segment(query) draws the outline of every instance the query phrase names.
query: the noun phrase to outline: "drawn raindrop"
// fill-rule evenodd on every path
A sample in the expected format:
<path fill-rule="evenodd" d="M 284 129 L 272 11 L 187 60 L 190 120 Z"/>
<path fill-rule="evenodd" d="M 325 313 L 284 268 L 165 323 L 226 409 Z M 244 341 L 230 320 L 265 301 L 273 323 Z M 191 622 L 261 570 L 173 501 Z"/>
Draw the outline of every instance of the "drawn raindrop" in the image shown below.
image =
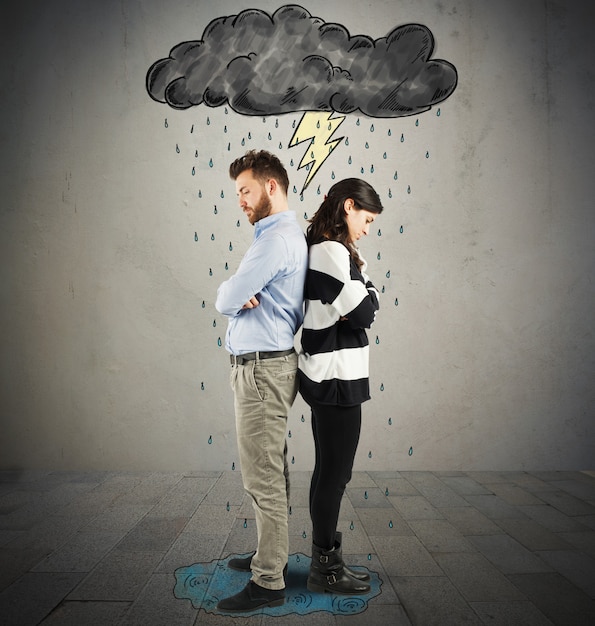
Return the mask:
<path fill-rule="evenodd" d="M 317 191 L 317 195 L 320 195 L 321 194 L 321 190 L 320 186 L 318 186 Z"/>
<path fill-rule="evenodd" d="M 225 265 L 225 270 L 228 270 L 229 269 L 228 264 L 228 262 L 226 262 Z"/>
<path fill-rule="evenodd" d="M 221 347 L 222 346 L 222 342 L 220 337 L 218 337 L 217 343 L 218 347 Z"/>
<path fill-rule="evenodd" d="M 225 197 L 224 190 L 221 190 L 220 195 L 221 198 L 223 199 Z"/>
<path fill-rule="evenodd" d="M 368 456 L 368 458 L 372 458 L 372 453 L 373 452 L 369 451 Z"/>
<path fill-rule="evenodd" d="M 270 131 L 268 134 L 268 139 L 269 141 L 273 139 L 272 138 Z"/>
<path fill-rule="evenodd" d="M 216 327 L 217 323 L 216 325 L 216 319 L 214 319 L 213 322 L 213 327 Z"/>
<path fill-rule="evenodd" d="M 387 134 L 389 137 L 392 136 L 392 133 L 391 129 L 389 129 Z"/>
<path fill-rule="evenodd" d="M 201 199 L 202 197 L 202 192 L 200 189 L 198 193 L 198 198 Z"/>
<path fill-rule="evenodd" d="M 277 117 L 275 124 L 275 128 L 278 128 L 279 126 L 279 121 Z"/>
<path fill-rule="evenodd" d="M 176 144 L 176 153 L 180 154 L 178 153 L 180 153 L 180 149 L 178 144 Z"/>
<path fill-rule="evenodd" d="M 331 174 L 331 179 L 334 180 L 335 180 L 336 176 L 334 171 L 332 171 Z"/>
<path fill-rule="evenodd" d="M 374 132 L 375 128 L 374 129 L 374 124 L 372 124 L 370 128 L 370 132 Z"/>
<path fill-rule="evenodd" d="M 370 561 L 372 560 L 372 556 L 371 553 L 369 553 L 367 559 L 368 557 L 369 562 Z"/>
<path fill-rule="evenodd" d="M 380 336 L 376 336 L 375 342 L 378 346 L 380 342 L 379 337 Z"/>
<path fill-rule="evenodd" d="M 393 528 L 393 523 L 391 519 L 389 522 L 389 528 L 393 529 L 391 528 Z"/>
<path fill-rule="evenodd" d="M 213 441 L 212 436 L 210 435 L 208 440 L 208 444 L 211 445 Z"/>
<path fill-rule="evenodd" d="M 413 447 L 411 446 L 408 453 L 410 457 L 411 456 L 413 455 Z"/>
<path fill-rule="evenodd" d="M 240 227 L 241 224 L 239 218 L 236 223 L 236 227 Z"/>
<path fill-rule="evenodd" d="M 197 243 L 198 241 L 198 235 L 196 231 L 195 230 L 195 234 L 194 238 Z"/>
<path fill-rule="evenodd" d="M 193 177 L 194 175 L 195 177 L 195 168 L 193 165 L 191 173 Z"/>
<path fill-rule="evenodd" d="M 230 252 L 233 251 L 233 246 L 231 241 L 230 240 L 229 246 L 229 250 Z"/>
<path fill-rule="evenodd" d="M 227 127 L 225 124 L 224 129 L 224 133 L 225 133 L 229 132 L 227 131 Z"/>
<path fill-rule="evenodd" d="M 307 220 L 308 220 L 308 217 L 306 212 L 304 212 L 304 219 Z"/>
<path fill-rule="evenodd" d="M 388 487 L 386 487 L 385 492 L 385 496 L 388 497 L 389 495 L 389 491 Z"/>
<path fill-rule="evenodd" d="M 209 167 L 212 168 L 213 166 L 213 161 L 212 157 L 209 161 Z"/>
<path fill-rule="evenodd" d="M 291 463 L 294 464 L 295 464 L 295 458 L 293 455 L 292 458 Z"/>
<path fill-rule="evenodd" d="M 411 193 L 411 189 L 410 185 L 408 185 L 407 192 L 409 194 Z"/>
<path fill-rule="evenodd" d="M 251 132 L 249 132 L 248 135 L 248 139 L 250 140 L 252 139 Z"/>
<path fill-rule="evenodd" d="M 395 171 L 394 175 L 394 179 L 395 181 L 398 180 L 398 171 Z"/>
<path fill-rule="evenodd" d="M 303 422 L 305 422 L 305 418 L 303 414 L 302 413 L 301 420 Z"/>
<path fill-rule="evenodd" d="M 387 158 L 387 154 L 385 151 L 383 154 L 383 159 L 386 160 Z"/>
<path fill-rule="evenodd" d="M 383 285 L 381 289 L 381 293 L 384 294 L 385 292 L 385 286 Z"/>
<path fill-rule="evenodd" d="M 205 306 L 205 302 L 203 299 L 202 304 L 203 305 L 201 305 L 204 310 Z"/>
<path fill-rule="evenodd" d="M 381 229 L 379 229 L 377 234 L 379 237 L 382 236 Z"/>
<path fill-rule="evenodd" d="M 164 124 L 165 128 L 168 128 L 168 121 L 166 117 L 165 120 Z"/>
<path fill-rule="evenodd" d="M 400 142 L 401 141 L 403 143 L 405 141 L 404 134 L 401 134 Z"/>
<path fill-rule="evenodd" d="M 427 158 L 425 159 L 429 159 L 429 151 L 426 151 L 425 157 Z"/>
<path fill-rule="evenodd" d="M 299 554 L 296 554 L 296 562 L 300 562 L 300 559 Z"/>
<path fill-rule="evenodd" d="M 291 430 L 289 430 L 288 433 L 288 438 L 291 438 L 292 437 Z"/>
<path fill-rule="evenodd" d="M 392 419 L 390 416 L 388 419 L 388 425 L 392 425 Z"/>
<path fill-rule="evenodd" d="M 350 525 L 349 529 L 350 527 L 350 530 L 354 530 L 354 525 L 353 521 L 351 521 Z"/>
<path fill-rule="evenodd" d="M 395 298 L 395 302 L 394 303 L 395 306 L 398 306 L 399 302 L 398 304 L 398 298 L 399 297 Z"/>
<path fill-rule="evenodd" d="M 245 517 L 243 525 L 244 528 L 247 528 L 248 524 L 247 526 L 247 520 Z"/>
<path fill-rule="evenodd" d="M 379 251 L 377 255 L 377 260 L 381 260 L 381 254 Z"/>
<path fill-rule="evenodd" d="M 302 537 L 305 539 L 307 536 L 305 529 L 302 534 Z"/>
<path fill-rule="evenodd" d="M 364 499 L 368 500 L 366 499 L 368 499 L 368 494 L 367 489 L 364 493 Z"/>
<path fill-rule="evenodd" d="M 283 145 L 282 142 L 279 142 L 279 150 L 282 150 L 283 149 Z"/>
<path fill-rule="evenodd" d="M 384 391 L 384 384 L 382 383 L 381 382 L 380 389 L 381 392 Z"/>
<path fill-rule="evenodd" d="M 365 148 L 368 149 L 369 149 L 369 144 L 366 140 L 365 144 Z"/>
<path fill-rule="evenodd" d="M 215 240 L 215 236 L 213 232 L 211 236 L 211 241 L 214 241 Z"/>
<path fill-rule="evenodd" d="M 359 126 L 360 126 L 360 119 L 358 118 L 356 122 L 356 125 Z"/>
<path fill-rule="evenodd" d="M 209 125 L 211 124 L 210 119 L 211 118 L 207 117 L 206 124 Z"/>
<path fill-rule="evenodd" d="M 194 128 L 194 124 L 192 124 L 190 131 L 191 134 L 193 134 Z"/>
<path fill-rule="evenodd" d="M 218 210 L 217 205 L 214 205 L 214 214 L 216 215 L 218 214 Z"/>
<path fill-rule="evenodd" d="M 348 164 L 351 165 L 352 163 L 352 158 L 350 155 L 348 159 Z"/>
<path fill-rule="evenodd" d="M 388 196 L 390 198 L 392 198 L 392 191 L 389 187 Z"/>
<path fill-rule="evenodd" d="M 437 110 L 436 116 L 439 117 L 441 115 L 441 111 L 439 107 Z"/>
<path fill-rule="evenodd" d="M 401 224 L 399 231 L 402 235 L 404 231 L 404 229 L 402 225 Z"/>
<path fill-rule="evenodd" d="M 199 154 L 198 155 L 198 150 L 195 150 L 195 158 L 198 158 Z"/>
<path fill-rule="evenodd" d="M 372 165 L 370 169 L 370 173 L 374 173 L 374 165 Z"/>
<path fill-rule="evenodd" d="M 204 382 L 201 382 L 201 390 L 204 391 L 205 389 Z"/>
<path fill-rule="evenodd" d="M 289 515 L 292 515 L 292 507 L 290 504 L 289 509 Z"/>
<path fill-rule="evenodd" d="M 386 274 L 386 277 L 387 279 L 390 278 L 391 273 L 389 269 Z"/>
<path fill-rule="evenodd" d="M 244 146 L 245 146 L 245 138 L 243 138 L 241 142 L 241 145 Z"/>
<path fill-rule="evenodd" d="M 363 175 L 365 171 L 363 165 L 360 170 L 361 174 Z"/>
<path fill-rule="evenodd" d="M 209 268 L 209 276 L 213 276 L 212 268 Z"/>
<path fill-rule="evenodd" d="M 416 119 L 415 126 L 418 127 L 419 125 L 419 119 Z"/>
<path fill-rule="evenodd" d="M 229 500 L 226 505 L 226 509 L 229 513 L 230 509 L 230 505 Z"/>
<path fill-rule="evenodd" d="M 349 146 L 349 138 L 347 137 L 344 142 L 346 146 Z"/>
<path fill-rule="evenodd" d="M 232 462 L 232 471 L 235 471 L 235 462 Z"/>

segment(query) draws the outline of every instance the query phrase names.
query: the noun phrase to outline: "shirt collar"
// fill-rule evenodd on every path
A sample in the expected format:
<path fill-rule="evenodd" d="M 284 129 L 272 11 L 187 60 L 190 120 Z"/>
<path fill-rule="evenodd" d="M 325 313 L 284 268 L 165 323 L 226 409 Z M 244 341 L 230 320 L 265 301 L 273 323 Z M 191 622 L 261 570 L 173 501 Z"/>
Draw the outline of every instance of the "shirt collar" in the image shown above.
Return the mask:
<path fill-rule="evenodd" d="M 264 231 L 268 229 L 280 221 L 290 219 L 295 221 L 295 211 L 286 210 L 278 213 L 273 214 L 259 220 L 255 225 L 255 238 L 261 235 Z"/>

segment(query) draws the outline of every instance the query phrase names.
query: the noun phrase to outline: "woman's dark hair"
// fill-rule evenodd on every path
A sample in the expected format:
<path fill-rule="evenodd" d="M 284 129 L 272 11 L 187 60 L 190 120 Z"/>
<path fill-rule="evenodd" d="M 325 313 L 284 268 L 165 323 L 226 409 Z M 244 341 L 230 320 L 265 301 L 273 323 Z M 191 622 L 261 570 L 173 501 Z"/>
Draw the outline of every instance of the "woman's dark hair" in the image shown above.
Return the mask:
<path fill-rule="evenodd" d="M 251 169 L 254 178 L 264 185 L 268 179 L 276 179 L 287 196 L 289 181 L 287 171 L 277 156 L 265 150 L 258 151 L 254 150 L 250 150 L 243 156 L 237 159 L 230 165 L 229 170 L 230 177 L 234 180 L 245 170 Z"/>
<path fill-rule="evenodd" d="M 348 178 L 338 182 L 331 187 L 323 202 L 313 217 L 309 220 L 310 224 L 307 229 L 307 241 L 309 246 L 326 239 L 337 241 L 345 245 L 359 268 L 363 264 L 356 249 L 350 239 L 344 206 L 346 199 L 352 199 L 357 210 L 366 210 L 379 215 L 383 209 L 379 196 L 372 186 L 362 179 L 354 178 Z"/>

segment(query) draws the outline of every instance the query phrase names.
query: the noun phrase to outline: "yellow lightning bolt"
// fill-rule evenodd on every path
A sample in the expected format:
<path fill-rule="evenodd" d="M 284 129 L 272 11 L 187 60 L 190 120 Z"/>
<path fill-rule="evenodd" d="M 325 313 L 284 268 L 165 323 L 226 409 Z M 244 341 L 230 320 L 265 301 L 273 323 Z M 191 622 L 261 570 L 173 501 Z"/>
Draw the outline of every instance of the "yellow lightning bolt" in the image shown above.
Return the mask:
<path fill-rule="evenodd" d="M 303 193 L 316 173 L 338 144 L 342 141 L 343 137 L 331 140 L 331 137 L 347 116 L 331 117 L 334 112 L 305 112 L 288 146 L 293 147 L 305 141 L 311 141 L 302 159 L 298 168 L 299 169 L 312 164 L 302 189 Z"/>

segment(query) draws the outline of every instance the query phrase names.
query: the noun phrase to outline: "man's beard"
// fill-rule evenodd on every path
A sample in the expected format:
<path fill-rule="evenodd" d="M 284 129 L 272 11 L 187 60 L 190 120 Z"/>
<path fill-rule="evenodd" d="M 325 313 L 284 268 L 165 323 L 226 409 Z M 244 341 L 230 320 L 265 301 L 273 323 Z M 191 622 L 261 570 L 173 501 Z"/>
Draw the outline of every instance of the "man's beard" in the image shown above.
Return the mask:
<path fill-rule="evenodd" d="M 270 198 L 266 194 L 263 188 L 263 194 L 261 199 L 258 204 L 254 207 L 248 207 L 252 210 L 248 218 L 251 224 L 253 225 L 260 220 L 266 217 L 270 214 L 272 208 L 272 204 Z"/>

